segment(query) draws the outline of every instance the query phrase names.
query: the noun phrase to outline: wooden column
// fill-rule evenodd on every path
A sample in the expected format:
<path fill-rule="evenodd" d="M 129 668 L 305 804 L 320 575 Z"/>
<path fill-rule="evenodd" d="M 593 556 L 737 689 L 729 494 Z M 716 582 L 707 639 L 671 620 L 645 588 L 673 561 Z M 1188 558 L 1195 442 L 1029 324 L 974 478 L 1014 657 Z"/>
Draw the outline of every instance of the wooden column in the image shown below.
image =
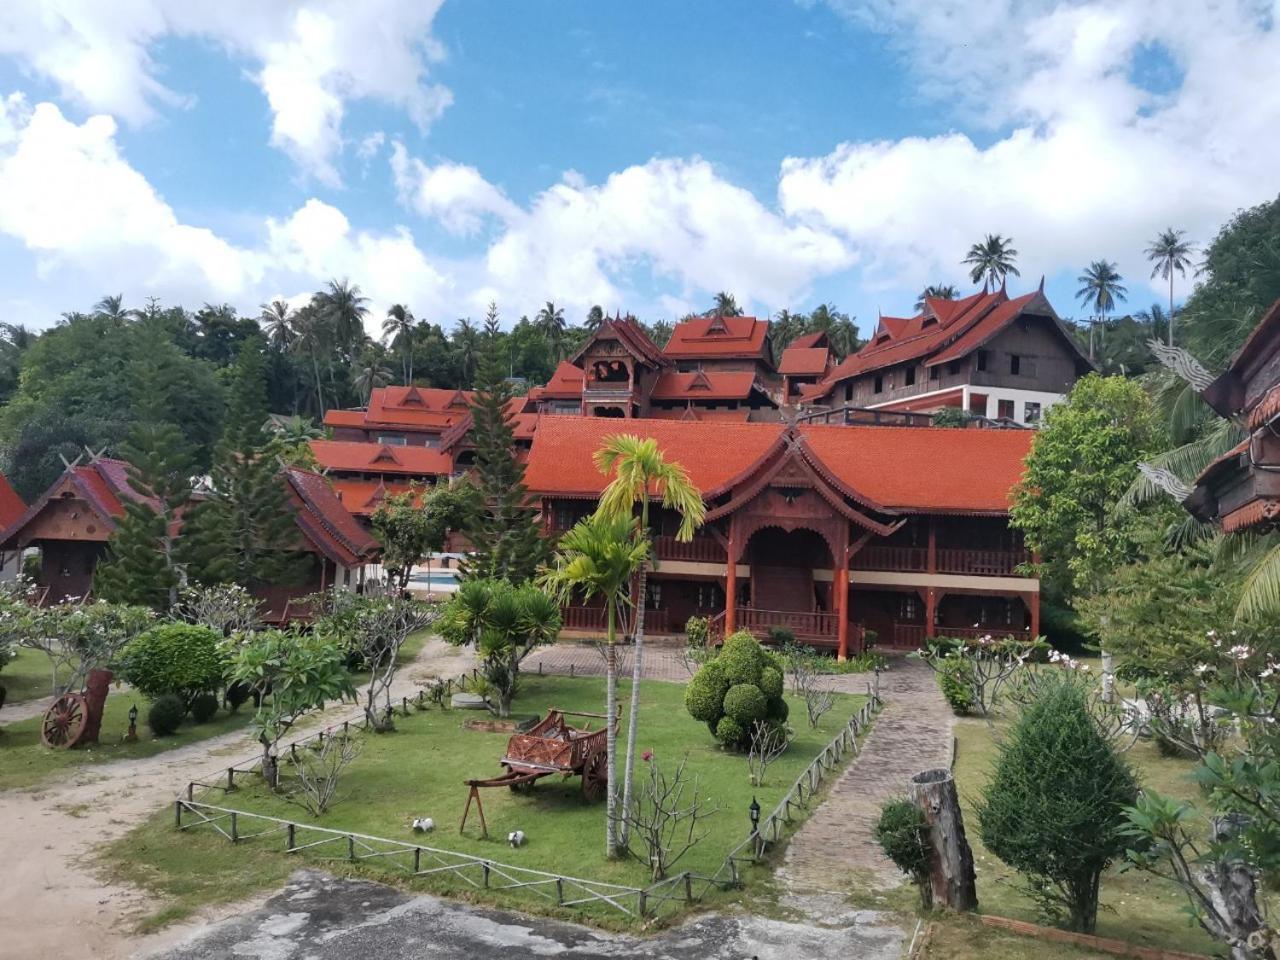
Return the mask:
<path fill-rule="evenodd" d="M 926 638 L 932 638 L 936 636 L 936 616 L 939 597 L 937 591 L 931 587 L 926 589 L 925 604 L 925 614 Z"/>
<path fill-rule="evenodd" d="M 736 572 L 738 549 L 738 535 L 736 517 L 731 516 L 730 520 L 726 552 L 726 573 L 724 634 L 726 638 L 736 630 L 736 609 L 737 577 Z"/>
<path fill-rule="evenodd" d="M 1038 592 L 1027 595 L 1027 603 L 1030 614 L 1030 629 L 1031 637 L 1034 638 L 1040 635 L 1040 594 Z"/>
<path fill-rule="evenodd" d="M 848 654 L 848 634 L 849 630 L 848 615 L 848 594 L 849 590 L 848 567 L 846 562 L 837 566 L 833 583 L 833 588 L 836 594 L 833 606 L 837 615 L 838 639 L 838 646 L 837 657 L 839 661 L 846 661 Z"/>
<path fill-rule="evenodd" d="M 936 520 L 932 515 L 928 519 L 927 562 L 926 568 L 928 573 L 932 574 L 937 572 Z"/>

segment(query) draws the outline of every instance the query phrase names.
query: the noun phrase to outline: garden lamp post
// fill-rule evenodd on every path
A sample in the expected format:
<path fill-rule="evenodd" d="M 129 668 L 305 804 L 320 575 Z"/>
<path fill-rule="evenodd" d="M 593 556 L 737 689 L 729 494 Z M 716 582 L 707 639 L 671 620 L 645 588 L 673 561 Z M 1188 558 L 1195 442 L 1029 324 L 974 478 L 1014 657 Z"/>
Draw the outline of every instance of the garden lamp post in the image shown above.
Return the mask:
<path fill-rule="evenodd" d="M 137 734 L 136 725 L 139 712 L 135 702 L 131 707 L 128 714 L 129 724 L 128 730 L 126 736 L 126 742 L 137 742 Z"/>
<path fill-rule="evenodd" d="M 758 859 L 762 852 L 762 844 L 759 837 L 759 824 L 761 813 L 761 808 L 756 797 L 754 795 L 752 801 L 749 807 L 749 815 L 752 826 L 752 836 L 756 841 L 754 848 L 755 857 Z"/>

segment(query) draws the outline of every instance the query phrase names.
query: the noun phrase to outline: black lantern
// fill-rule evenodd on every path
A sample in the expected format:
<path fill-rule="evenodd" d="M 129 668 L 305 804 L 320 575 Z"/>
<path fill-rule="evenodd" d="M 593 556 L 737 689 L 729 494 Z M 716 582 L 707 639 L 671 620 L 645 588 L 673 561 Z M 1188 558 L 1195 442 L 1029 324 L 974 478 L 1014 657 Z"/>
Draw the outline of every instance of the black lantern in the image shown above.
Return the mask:
<path fill-rule="evenodd" d="M 761 808 L 756 797 L 753 796 L 752 802 L 749 807 L 749 814 L 753 829 L 753 833 L 757 832 L 761 814 Z"/>
<path fill-rule="evenodd" d="M 137 738 L 136 724 L 139 712 L 135 702 L 131 707 L 128 714 L 129 722 L 129 726 L 126 738 L 126 742 L 135 742 Z"/>

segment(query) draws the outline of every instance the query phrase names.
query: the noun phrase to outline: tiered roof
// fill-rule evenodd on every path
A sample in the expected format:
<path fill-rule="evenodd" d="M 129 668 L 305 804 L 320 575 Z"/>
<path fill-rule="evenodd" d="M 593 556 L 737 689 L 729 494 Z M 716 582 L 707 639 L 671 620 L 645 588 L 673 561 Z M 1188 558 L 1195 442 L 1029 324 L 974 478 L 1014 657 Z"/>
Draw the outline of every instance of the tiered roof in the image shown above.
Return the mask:
<path fill-rule="evenodd" d="M 426 428 L 447 428 L 467 414 L 473 395 L 471 391 L 417 387 L 389 387 L 373 389 L 367 407 L 361 410 L 329 410 L 323 421 L 330 426 L 402 426 Z"/>
<path fill-rule="evenodd" d="M 633 316 L 606 318 L 600 326 L 568 361 L 577 361 L 590 347 L 594 342 L 611 336 L 616 339 L 637 359 L 653 367 L 660 367 L 668 365 L 669 361 L 662 350 L 652 340 Z"/>
<path fill-rule="evenodd" d="M 537 389 L 537 399 L 576 399 L 582 396 L 584 377 L 583 370 L 568 360 L 562 360 L 558 365 L 545 386 Z"/>
<path fill-rule="evenodd" d="M 283 471 L 295 510 L 298 526 L 316 550 L 343 567 L 353 567 L 372 560 L 380 552 L 378 542 L 361 526 L 344 506 L 322 475 L 311 471 L 293 467 Z"/>
<path fill-rule="evenodd" d="M 712 316 L 689 319 L 676 324 L 670 339 L 664 350 L 665 356 L 675 359 L 720 358 L 746 358 L 768 360 L 767 338 L 769 321 L 746 316 L 723 317 Z"/>
<path fill-rule="evenodd" d="M 700 371 L 684 373 L 670 371 L 663 373 L 655 383 L 650 396 L 654 400 L 747 400 L 756 384 L 754 372 L 749 371 L 739 372 Z"/>
<path fill-rule="evenodd" d="M 447 475 L 452 472 L 452 458 L 442 450 L 418 446 L 382 445 L 358 441 L 312 440 L 309 445 L 318 463 L 325 470 L 340 473 L 358 473 L 401 474 L 418 476 Z"/>

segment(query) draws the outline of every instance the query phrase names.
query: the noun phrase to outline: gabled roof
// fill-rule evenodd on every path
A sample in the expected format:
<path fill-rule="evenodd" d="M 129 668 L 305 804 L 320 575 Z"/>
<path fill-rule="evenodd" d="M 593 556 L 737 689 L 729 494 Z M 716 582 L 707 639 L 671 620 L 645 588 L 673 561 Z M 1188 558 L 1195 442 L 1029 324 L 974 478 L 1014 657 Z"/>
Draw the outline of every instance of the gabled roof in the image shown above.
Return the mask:
<path fill-rule="evenodd" d="M 654 409 L 650 411 L 649 416 L 654 419 L 696 421 L 711 421 L 744 423 L 749 421 L 752 410 L 748 407 L 741 407 L 735 410 L 725 409 L 708 409 L 690 406 L 686 406 L 673 409 Z"/>
<path fill-rule="evenodd" d="M 671 337 L 664 350 L 667 357 L 680 359 L 741 357 L 768 359 L 767 345 L 768 321 L 746 316 L 725 317 L 714 316 L 689 319 L 676 324 Z"/>
<path fill-rule="evenodd" d="M 794 348 L 806 349 L 813 348 L 830 348 L 830 342 L 827 332 L 823 330 L 819 330 L 814 332 L 802 335 L 792 340 L 787 349 Z"/>
<path fill-rule="evenodd" d="M 128 464 L 123 461 L 107 458 L 96 458 L 87 464 L 76 464 L 70 467 L 31 505 L 22 510 L 0 529 L 0 544 L 8 544 L 21 534 L 22 529 L 32 522 L 52 499 L 68 493 L 87 502 L 97 515 L 105 531 L 109 532 L 114 529 L 116 520 L 124 515 L 126 502 L 146 503 L 158 510 L 158 501 L 142 495 L 128 483 Z"/>
<path fill-rule="evenodd" d="M 318 464 L 326 470 L 341 473 L 381 473 L 414 476 L 430 476 L 447 475 L 452 472 L 452 458 L 440 449 L 417 446 L 393 446 L 357 441 L 311 440 L 310 446 Z"/>
<path fill-rule="evenodd" d="M 1002 288 L 993 292 L 983 291 L 958 300 L 927 299 L 923 311 L 912 318 L 881 317 L 875 335 L 865 347 L 848 357 L 831 371 L 817 388 L 805 391 L 805 398 L 812 399 L 823 396 L 839 382 L 892 366 L 914 361 L 933 366 L 959 359 L 980 347 L 1024 315 L 1048 317 L 1080 365 L 1087 368 L 1092 365 L 1066 330 L 1040 289 L 1012 300 Z"/>
<path fill-rule="evenodd" d="M 396 427 L 424 429 L 438 428 L 442 430 L 450 426 L 467 413 L 474 393 L 468 391 L 411 386 L 374 388 L 368 405 L 365 409 L 327 411 L 324 420 L 327 426 Z"/>
<path fill-rule="evenodd" d="M 582 369 L 567 360 L 562 360 L 558 365 L 545 386 L 540 389 L 537 395 L 537 399 L 575 399 L 581 397 L 584 381 L 584 374 Z"/>
<path fill-rule="evenodd" d="M 1204 400 L 1222 416 L 1229 417 L 1244 412 L 1247 401 L 1245 393 L 1246 382 L 1256 372 L 1256 368 L 1272 359 L 1276 348 L 1276 341 L 1280 339 L 1280 300 L 1276 300 L 1233 357 L 1227 369 L 1215 379 L 1203 393 Z"/>
<path fill-rule="evenodd" d="M 793 345 L 783 351 L 778 370 L 780 374 L 792 376 L 797 375 L 821 375 L 826 372 L 830 359 L 830 351 L 824 347 L 798 347 Z"/>
<path fill-rule="evenodd" d="M 330 481 L 335 495 L 347 511 L 356 516 L 369 516 L 389 497 L 408 492 L 412 489 L 411 482 L 398 480 L 386 481 L 352 480 L 338 478 Z"/>
<path fill-rule="evenodd" d="M 306 538 L 321 553 L 341 566 L 352 567 L 368 561 L 379 552 L 378 542 L 358 523 L 320 474 L 290 466 L 283 473 L 293 497 L 298 525 Z"/>
<path fill-rule="evenodd" d="M 650 338 L 634 317 L 605 318 L 600 326 L 568 360 L 574 364 L 597 342 L 604 339 L 612 339 L 618 341 L 634 358 L 654 367 L 666 366 L 669 361 L 664 357 L 663 352 Z"/>
<path fill-rule="evenodd" d="M 1022 477 L 1024 460 L 1036 435 L 1033 431 L 1019 431 L 807 425 L 792 429 L 778 423 L 737 423 L 642 419 L 620 421 L 592 418 L 544 417 L 531 449 L 525 481 L 531 492 L 549 496 L 597 496 L 609 480 L 593 465 L 592 454 L 609 435 L 628 434 L 654 438 L 667 459 L 683 465 L 696 486 L 707 495 L 722 492 L 747 480 L 790 437 L 803 442 L 809 462 L 840 491 L 878 511 L 993 514 L 1007 513 L 1012 492 Z"/>
<path fill-rule="evenodd" d="M 716 400 L 748 400 L 755 384 L 755 375 L 752 371 L 735 372 L 699 371 L 684 373 L 669 371 L 662 374 L 654 384 L 650 397 L 654 400 L 674 400 L 693 399 Z"/>

